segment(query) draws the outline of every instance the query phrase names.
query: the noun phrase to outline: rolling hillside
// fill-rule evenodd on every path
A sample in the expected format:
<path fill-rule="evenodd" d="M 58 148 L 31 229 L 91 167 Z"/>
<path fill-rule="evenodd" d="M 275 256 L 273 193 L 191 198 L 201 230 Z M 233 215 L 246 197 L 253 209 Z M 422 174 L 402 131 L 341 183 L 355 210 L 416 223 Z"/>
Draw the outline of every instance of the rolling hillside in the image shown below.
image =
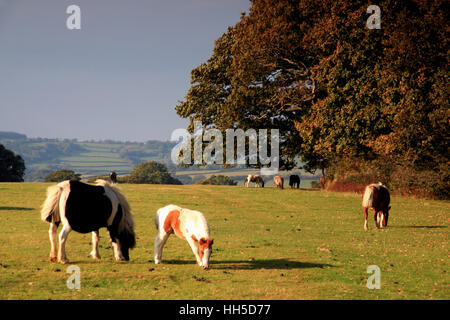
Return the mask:
<path fill-rule="evenodd" d="M 187 168 L 175 166 L 170 159 L 170 154 L 175 143 L 166 141 L 159 141 L 151 140 L 144 143 L 134 142 L 124 142 L 108 140 L 104 141 L 83 141 L 64 139 L 29 138 L 25 135 L 12 132 L 0 132 L 0 143 L 24 158 L 26 167 L 25 181 L 30 182 L 44 181 L 45 176 L 52 171 L 59 169 L 69 169 L 81 174 L 84 179 L 96 176 L 108 175 L 109 171 L 114 171 L 121 175 L 128 174 L 137 163 L 153 160 L 165 164 L 172 173 L 185 184 L 191 184 L 198 180 L 208 178 L 212 175 L 228 175 L 241 186 L 247 174 L 259 174 L 259 170 L 242 168 L 229 168 L 193 167 Z M 305 188 L 311 187 L 311 181 L 320 178 L 298 169 L 294 170 L 281 172 L 283 176 L 287 177 L 291 174 L 299 174 L 302 178 L 301 186 Z M 266 186 L 273 186 L 272 177 L 265 177 Z M 284 184 L 288 186 L 288 180 Z"/>
<path fill-rule="evenodd" d="M 144 143 L 132 142 L 121 142 L 108 140 L 104 141 L 81 141 L 65 139 L 57 139 L 29 138 L 25 135 L 11 132 L 0 132 L 0 144 L 20 155 L 25 160 L 26 170 L 25 181 L 42 181 L 46 174 L 57 169 L 70 169 L 87 177 L 99 175 L 104 175 L 111 171 L 115 171 L 119 174 L 125 174 L 130 172 L 135 164 L 145 161 L 155 160 L 169 165 L 170 153 L 174 143 L 170 142 L 156 141 L 148 141 Z"/>

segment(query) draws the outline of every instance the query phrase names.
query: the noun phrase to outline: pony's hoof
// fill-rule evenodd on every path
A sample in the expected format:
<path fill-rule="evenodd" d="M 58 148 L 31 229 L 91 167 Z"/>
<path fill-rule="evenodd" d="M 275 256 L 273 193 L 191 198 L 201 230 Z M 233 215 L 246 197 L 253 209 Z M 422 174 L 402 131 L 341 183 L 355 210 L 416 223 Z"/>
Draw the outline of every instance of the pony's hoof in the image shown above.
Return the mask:
<path fill-rule="evenodd" d="M 98 260 L 101 258 L 99 254 L 98 253 L 96 254 L 93 252 L 91 252 L 90 255 L 93 259 Z"/>
<path fill-rule="evenodd" d="M 56 263 L 57 262 L 57 258 L 55 257 L 50 257 L 50 262 L 52 263 Z"/>
<path fill-rule="evenodd" d="M 64 264 L 69 264 L 70 263 L 68 259 L 61 259 L 59 262 L 59 263 Z"/>

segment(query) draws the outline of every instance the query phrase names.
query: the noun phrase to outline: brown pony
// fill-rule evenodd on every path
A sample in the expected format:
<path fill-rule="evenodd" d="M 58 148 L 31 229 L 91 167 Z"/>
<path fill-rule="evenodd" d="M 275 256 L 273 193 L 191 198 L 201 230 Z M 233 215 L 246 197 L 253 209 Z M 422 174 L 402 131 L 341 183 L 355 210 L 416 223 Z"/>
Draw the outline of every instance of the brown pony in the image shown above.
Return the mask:
<path fill-rule="evenodd" d="M 272 179 L 274 179 L 274 183 L 277 188 L 283 189 L 284 187 L 284 178 L 280 176 L 276 176 Z"/>
<path fill-rule="evenodd" d="M 387 227 L 388 220 L 389 216 L 389 210 L 392 208 L 389 206 L 390 202 L 390 195 L 388 189 L 380 182 L 377 184 L 371 184 L 366 186 L 364 191 L 362 203 L 365 219 L 364 230 L 368 231 L 368 209 L 372 208 L 374 212 L 374 216 L 375 224 L 376 228 L 380 228 Z"/>

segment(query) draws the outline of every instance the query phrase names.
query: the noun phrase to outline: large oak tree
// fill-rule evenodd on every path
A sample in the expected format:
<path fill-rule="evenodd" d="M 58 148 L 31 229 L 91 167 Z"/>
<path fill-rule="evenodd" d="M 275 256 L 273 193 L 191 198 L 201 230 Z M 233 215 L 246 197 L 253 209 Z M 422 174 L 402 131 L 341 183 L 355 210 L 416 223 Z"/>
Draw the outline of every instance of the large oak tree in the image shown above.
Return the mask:
<path fill-rule="evenodd" d="M 223 130 L 227 128 L 279 128 L 282 137 L 281 153 L 288 161 L 299 155 L 306 164 L 305 168 L 309 170 L 344 167 L 350 162 L 356 169 L 361 162 L 374 167 L 387 162 L 386 178 L 416 184 L 444 197 L 448 196 L 449 180 L 449 106 L 448 67 L 449 3 L 443 0 L 423 1 L 380 1 L 376 4 L 381 8 L 381 29 L 369 29 L 366 25 L 369 1 L 319 0 L 279 1 L 253 0 L 248 15 L 242 15 L 240 21 L 216 41 L 213 54 L 208 61 L 192 71 L 192 83 L 185 100 L 176 107 L 178 114 Z"/>

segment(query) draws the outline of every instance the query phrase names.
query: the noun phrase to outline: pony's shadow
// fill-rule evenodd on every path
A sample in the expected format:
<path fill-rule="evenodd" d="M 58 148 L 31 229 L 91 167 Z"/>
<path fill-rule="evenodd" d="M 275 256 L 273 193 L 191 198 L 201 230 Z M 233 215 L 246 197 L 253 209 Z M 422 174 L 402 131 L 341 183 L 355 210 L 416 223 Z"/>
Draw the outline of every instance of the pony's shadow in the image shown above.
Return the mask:
<path fill-rule="evenodd" d="M 0 206 L 0 211 L 13 210 L 25 211 L 34 210 L 33 208 L 19 207 L 6 207 Z"/>
<path fill-rule="evenodd" d="M 224 270 L 245 270 L 268 269 L 295 269 L 314 268 L 318 268 L 333 267 L 333 265 L 328 264 L 316 263 L 293 261 L 286 259 L 266 259 L 244 260 L 214 260 L 210 260 L 211 268 L 215 269 Z M 172 264 L 196 264 L 195 260 L 190 261 L 186 260 L 167 260 L 163 263 Z"/>
<path fill-rule="evenodd" d="M 399 226 L 389 226 L 389 228 L 404 228 L 421 229 L 435 229 L 446 228 L 449 226 L 441 225 L 401 225 Z"/>

